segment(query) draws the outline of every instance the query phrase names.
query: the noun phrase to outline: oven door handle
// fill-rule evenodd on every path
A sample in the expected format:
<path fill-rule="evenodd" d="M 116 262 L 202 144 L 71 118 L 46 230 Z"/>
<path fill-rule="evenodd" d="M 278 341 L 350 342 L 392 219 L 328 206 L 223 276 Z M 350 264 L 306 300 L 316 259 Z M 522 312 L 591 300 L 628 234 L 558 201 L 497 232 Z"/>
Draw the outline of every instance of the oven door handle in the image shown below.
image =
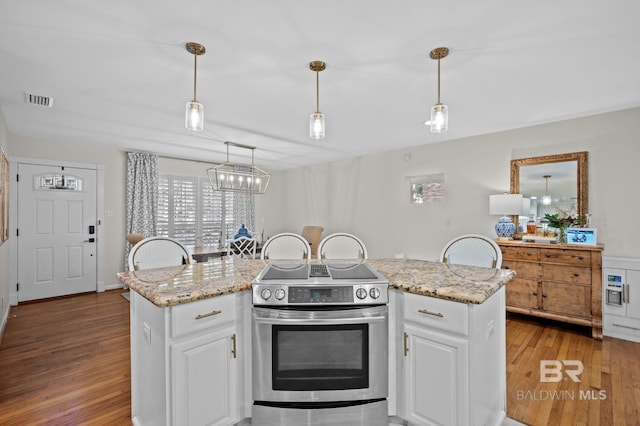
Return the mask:
<path fill-rule="evenodd" d="M 383 316 L 377 316 L 373 317 L 361 317 L 355 318 L 351 317 L 333 318 L 329 319 L 325 318 L 320 319 L 306 318 L 253 318 L 256 323 L 273 325 L 286 324 L 297 324 L 320 325 L 342 324 L 349 323 L 370 323 L 385 322 L 387 319 Z"/>

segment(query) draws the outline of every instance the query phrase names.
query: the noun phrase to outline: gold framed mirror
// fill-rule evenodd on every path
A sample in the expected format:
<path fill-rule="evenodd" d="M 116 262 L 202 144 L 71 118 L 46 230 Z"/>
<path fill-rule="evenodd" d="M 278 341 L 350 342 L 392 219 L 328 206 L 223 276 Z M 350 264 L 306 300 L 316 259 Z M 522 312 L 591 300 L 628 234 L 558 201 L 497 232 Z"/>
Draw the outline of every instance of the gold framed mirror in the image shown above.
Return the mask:
<path fill-rule="evenodd" d="M 511 160 L 510 181 L 510 191 L 515 194 L 520 193 L 525 197 L 531 199 L 531 209 L 529 217 L 533 216 L 533 220 L 542 219 L 546 213 L 554 214 L 562 211 L 585 218 L 588 212 L 588 151 L 518 159 Z M 518 217 L 513 217 L 517 230 L 519 230 Z"/>

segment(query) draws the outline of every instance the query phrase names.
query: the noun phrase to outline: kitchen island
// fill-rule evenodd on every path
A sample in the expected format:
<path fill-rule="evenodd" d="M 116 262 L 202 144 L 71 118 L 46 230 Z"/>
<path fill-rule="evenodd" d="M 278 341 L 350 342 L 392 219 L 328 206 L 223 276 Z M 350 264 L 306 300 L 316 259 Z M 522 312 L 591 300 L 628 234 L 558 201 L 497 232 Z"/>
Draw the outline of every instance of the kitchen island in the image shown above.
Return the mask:
<path fill-rule="evenodd" d="M 238 260 L 223 257 L 209 262 L 148 270 L 118 273 L 118 279 L 131 289 L 132 418 L 135 425 L 233 424 L 251 415 L 251 340 L 250 336 L 251 282 L 266 264 L 261 260 Z M 511 271 L 482 268 L 406 259 L 372 259 L 367 262 L 388 279 L 390 287 L 389 362 L 389 414 L 406 418 L 417 424 L 445 421 L 451 424 L 499 424 L 504 416 L 505 373 L 504 286 L 515 274 Z"/>

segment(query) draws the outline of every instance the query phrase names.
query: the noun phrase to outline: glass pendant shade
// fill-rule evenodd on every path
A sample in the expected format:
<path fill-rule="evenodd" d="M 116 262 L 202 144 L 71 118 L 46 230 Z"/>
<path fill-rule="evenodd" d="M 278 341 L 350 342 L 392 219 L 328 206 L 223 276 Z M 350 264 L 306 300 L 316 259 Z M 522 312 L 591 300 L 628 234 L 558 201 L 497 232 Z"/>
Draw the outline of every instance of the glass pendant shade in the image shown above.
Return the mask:
<path fill-rule="evenodd" d="M 551 203 L 551 197 L 548 195 L 544 195 L 542 201 L 543 205 L 550 205 Z"/>
<path fill-rule="evenodd" d="M 192 101 L 186 103 L 185 125 L 187 129 L 194 131 L 203 131 L 204 115 L 204 106 L 198 102 Z"/>
<path fill-rule="evenodd" d="M 431 109 L 430 131 L 433 133 L 439 133 L 446 132 L 448 128 L 448 106 L 440 104 L 435 104 Z"/>
<path fill-rule="evenodd" d="M 325 119 L 324 114 L 320 113 L 321 112 L 317 112 L 310 115 L 310 137 L 313 139 L 325 139 Z"/>

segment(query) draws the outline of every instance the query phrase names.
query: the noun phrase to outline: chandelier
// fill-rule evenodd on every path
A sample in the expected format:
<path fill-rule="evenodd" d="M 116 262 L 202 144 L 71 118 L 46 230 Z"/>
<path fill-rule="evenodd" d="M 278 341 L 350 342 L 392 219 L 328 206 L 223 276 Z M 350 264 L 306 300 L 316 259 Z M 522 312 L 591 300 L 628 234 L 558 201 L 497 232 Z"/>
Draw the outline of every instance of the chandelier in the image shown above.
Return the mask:
<path fill-rule="evenodd" d="M 255 147 L 227 141 L 225 144 L 227 148 L 227 161 L 217 166 L 207 169 L 208 178 L 214 190 L 219 191 L 229 191 L 242 192 L 256 194 L 264 194 L 267 188 L 271 175 L 258 167 L 254 165 L 254 155 Z M 229 161 L 229 147 L 232 146 L 251 150 L 251 165 L 247 164 L 233 163 Z"/>

